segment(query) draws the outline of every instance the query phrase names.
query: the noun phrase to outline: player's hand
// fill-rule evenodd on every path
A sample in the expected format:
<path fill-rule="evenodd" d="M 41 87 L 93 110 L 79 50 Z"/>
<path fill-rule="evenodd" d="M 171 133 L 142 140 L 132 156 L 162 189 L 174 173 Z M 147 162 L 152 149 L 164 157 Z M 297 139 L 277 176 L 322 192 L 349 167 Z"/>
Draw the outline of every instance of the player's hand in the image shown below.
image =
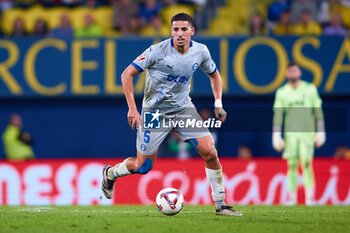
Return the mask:
<path fill-rule="evenodd" d="M 320 148 L 326 141 L 326 137 L 325 132 L 317 132 L 314 138 L 314 141 L 317 148 Z"/>
<path fill-rule="evenodd" d="M 137 109 L 129 109 L 127 116 L 128 120 L 128 123 L 132 129 L 138 128 L 141 124 L 141 117 Z"/>
<path fill-rule="evenodd" d="M 285 144 L 285 143 L 282 137 L 281 138 L 281 133 L 279 132 L 273 132 L 272 139 L 272 144 L 274 149 L 278 152 L 282 152 L 284 150 Z"/>
<path fill-rule="evenodd" d="M 214 114 L 215 112 L 215 117 L 222 122 L 224 122 L 226 120 L 227 114 L 225 110 L 221 107 L 215 107 Z"/>

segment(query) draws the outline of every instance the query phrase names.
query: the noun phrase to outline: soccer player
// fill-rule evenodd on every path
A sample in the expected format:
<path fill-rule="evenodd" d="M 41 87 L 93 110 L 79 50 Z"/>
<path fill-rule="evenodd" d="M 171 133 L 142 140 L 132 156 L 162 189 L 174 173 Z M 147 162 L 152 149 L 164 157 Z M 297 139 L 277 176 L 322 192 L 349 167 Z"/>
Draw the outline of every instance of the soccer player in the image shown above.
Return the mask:
<path fill-rule="evenodd" d="M 314 143 L 318 149 L 324 144 L 326 139 L 323 115 L 322 106 L 322 102 L 315 86 L 311 83 L 301 80 L 302 73 L 299 66 L 295 62 L 290 62 L 287 67 L 286 72 L 287 83 L 277 90 L 274 105 L 273 131 L 272 140 L 273 148 L 279 152 L 283 152 L 283 158 L 287 160 L 288 168 L 287 178 L 288 188 L 288 205 L 295 205 L 297 202 L 298 170 L 299 160 L 302 168 L 303 181 L 306 197 L 306 204 L 311 206 L 314 202 L 314 198 L 315 184 L 312 164 L 314 151 Z M 284 140 L 282 137 L 282 122 L 284 125 Z"/>
<path fill-rule="evenodd" d="M 151 121 L 167 113 L 174 116 L 183 116 L 190 115 L 194 118 L 199 118 L 199 113 L 190 109 L 195 109 L 190 97 L 190 83 L 193 73 L 199 67 L 209 75 L 213 94 L 215 99 L 215 117 L 223 123 L 227 116 L 222 104 L 222 80 L 206 45 L 190 40 L 195 31 L 192 17 L 184 13 L 180 13 L 172 17 L 171 22 L 172 37 L 149 47 L 126 68 L 122 75 L 122 84 L 129 110 L 127 116 L 129 125 L 132 129 L 137 128 L 137 156 L 128 158 L 112 167 L 107 164 L 103 171 L 102 189 L 106 197 L 110 199 L 113 197 L 113 189 L 115 181 L 121 177 L 133 174 L 145 174 L 151 170 L 156 159 L 158 148 L 171 129 L 156 130 L 150 129 L 145 130 L 141 125 L 142 118 L 138 112 L 134 97 L 133 77 L 147 69 L 146 81 L 142 109 L 163 110 L 154 114 Z M 206 174 L 212 189 L 212 196 L 215 203 L 217 215 L 242 216 L 242 214 L 224 203 L 225 192 L 222 180 L 223 176 L 222 169 L 209 129 L 201 130 L 192 130 L 176 127 L 175 129 L 180 135 L 183 140 L 188 141 L 195 146 L 205 163 Z"/>

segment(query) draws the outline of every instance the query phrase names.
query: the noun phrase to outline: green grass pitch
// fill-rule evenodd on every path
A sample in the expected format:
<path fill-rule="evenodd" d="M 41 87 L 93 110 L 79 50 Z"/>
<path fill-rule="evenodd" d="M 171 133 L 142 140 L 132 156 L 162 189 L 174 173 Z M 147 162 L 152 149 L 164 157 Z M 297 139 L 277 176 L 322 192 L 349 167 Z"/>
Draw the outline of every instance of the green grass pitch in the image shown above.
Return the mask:
<path fill-rule="evenodd" d="M 26 233 L 69 232 L 97 233 L 101 232 L 144 233 L 166 232 L 170 233 L 175 232 L 203 233 L 208 232 L 212 233 L 233 232 L 241 233 L 264 232 L 272 233 L 303 232 L 310 233 L 333 232 L 337 233 L 342 232 L 350 232 L 350 207 L 332 206 L 322 206 L 310 207 L 298 206 L 294 207 L 272 206 L 236 206 L 236 208 L 244 213 L 244 217 L 215 216 L 212 206 L 193 206 L 185 205 L 184 209 L 176 216 L 167 216 L 160 214 L 154 206 L 125 206 L 95 206 L 83 207 L 79 206 L 61 207 L 30 207 L 26 206 L 18 207 L 0 207 L 0 233 L 14 233 L 21 232 Z"/>

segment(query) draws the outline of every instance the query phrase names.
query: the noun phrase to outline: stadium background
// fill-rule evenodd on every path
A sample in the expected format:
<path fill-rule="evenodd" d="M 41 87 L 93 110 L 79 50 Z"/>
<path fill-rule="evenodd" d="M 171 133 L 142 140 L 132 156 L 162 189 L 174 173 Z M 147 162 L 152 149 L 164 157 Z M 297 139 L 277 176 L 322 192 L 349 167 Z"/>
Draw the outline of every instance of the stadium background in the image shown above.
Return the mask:
<path fill-rule="evenodd" d="M 329 166 L 318 166 L 323 186 L 335 175 L 342 178 L 339 187 L 319 190 L 317 194 L 319 198 L 328 190 L 338 190 L 345 205 L 350 203 L 350 194 L 346 193 L 349 178 L 347 161 L 336 161 L 332 159 L 338 146 L 349 147 L 349 126 L 350 82 L 349 78 L 350 40 L 345 36 L 331 36 L 320 33 L 308 33 L 290 32 L 286 35 L 277 35 L 274 31 L 274 25 L 278 23 L 272 16 L 271 9 L 275 1 L 253 1 L 247 0 L 223 1 L 208 1 L 198 5 L 189 1 L 161 1 L 157 13 L 163 22 L 162 30 L 156 32 L 150 23 L 139 22 L 138 26 L 130 25 L 126 28 L 113 24 L 113 18 L 121 1 L 76 1 L 71 5 L 62 5 L 61 1 L 2 1 L 0 52 L 0 132 L 4 131 L 10 113 L 18 113 L 23 117 L 25 130 L 31 133 L 34 140 L 34 150 L 36 158 L 46 160 L 15 164 L 1 160 L 3 184 L 18 176 L 18 187 L 23 193 L 12 204 L 56 204 L 53 200 L 41 203 L 36 197 L 43 197 L 42 192 L 32 191 L 39 195 L 25 199 L 27 194 L 22 186 L 29 183 L 27 171 L 36 168 L 41 165 L 50 167 L 45 177 L 54 180 L 59 164 L 72 162 L 79 175 L 84 166 L 77 159 L 92 159 L 85 163 L 98 167 L 102 166 L 103 158 L 115 158 L 117 162 L 123 157 L 135 154 L 135 132 L 131 131 L 126 120 L 127 107 L 122 93 L 120 75 L 124 68 L 147 47 L 167 36 L 170 16 L 178 12 L 187 12 L 196 17 L 198 32 L 194 39 L 206 43 L 223 76 L 224 84 L 223 103 L 230 113 L 226 129 L 216 132 L 218 139 L 217 145 L 220 156 L 228 159 L 228 171 L 231 176 L 235 174 L 233 162 L 241 146 L 250 147 L 253 157 L 237 167 L 237 172 L 257 166 L 264 166 L 264 158 L 275 158 L 271 164 L 276 164 L 279 173 L 285 171 L 284 164 L 278 159 L 280 155 L 273 151 L 271 144 L 272 108 L 275 90 L 284 83 L 284 71 L 288 60 L 294 60 L 301 65 L 304 74 L 303 78 L 316 84 L 324 103 L 327 134 L 327 144 L 315 152 L 317 157 L 324 157 Z M 96 35 L 54 36 L 49 32 L 59 24 L 59 17 L 63 12 L 69 15 L 74 30 L 78 30 L 83 24 L 85 15 L 91 13 L 100 29 Z M 198 107 L 212 109 L 213 101 L 208 78 L 200 71 L 195 74 L 191 96 Z M 349 6 L 340 1 L 330 1 L 327 9 L 330 17 L 333 12 L 340 12 L 344 27 L 349 27 Z M 250 17 L 258 11 L 267 24 L 258 34 L 249 30 Z M 23 18 L 26 31 L 23 35 L 13 35 L 12 26 L 19 16 Z M 40 17 L 47 22 L 49 29 L 43 34 L 34 34 L 35 23 Z M 141 106 L 143 81 L 143 75 L 135 80 L 138 106 Z M 93 198 L 81 204 L 100 204 L 95 194 Z M 12 203 L 9 195 L 3 195 L 1 204 Z M 267 175 L 259 174 L 260 179 L 270 181 L 273 174 Z M 324 1 L 317 1 L 318 13 L 322 12 Z M 323 28 L 331 23 L 321 20 L 317 24 Z M 170 157 L 165 148 L 158 157 Z M 54 190 L 60 187 L 56 181 L 52 181 Z M 95 181 L 101 178 L 96 175 L 87 181 Z M 294 1 L 281 1 L 292 7 Z M 239 193 L 245 193 L 248 187 L 242 187 Z M 283 200 L 277 200 L 271 203 L 283 204 Z M 1 158 L 5 158 L 0 142 Z M 64 204 L 80 204 L 69 200 Z M 133 15 L 128 21 L 133 22 L 137 15 Z M 130 199 L 124 202 L 139 203 Z M 201 200 L 192 203 L 207 203 Z M 136 6 L 138 1 L 130 1 Z M 32 180 L 32 185 L 39 184 Z M 260 203 L 252 201 L 246 203 Z M 195 169 L 201 169 L 199 165 Z"/>

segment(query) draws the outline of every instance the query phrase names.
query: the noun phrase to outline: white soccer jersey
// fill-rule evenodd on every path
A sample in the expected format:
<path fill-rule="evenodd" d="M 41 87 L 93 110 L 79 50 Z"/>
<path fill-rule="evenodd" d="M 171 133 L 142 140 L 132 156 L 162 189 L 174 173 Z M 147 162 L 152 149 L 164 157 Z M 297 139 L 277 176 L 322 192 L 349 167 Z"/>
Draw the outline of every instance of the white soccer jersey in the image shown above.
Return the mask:
<path fill-rule="evenodd" d="M 216 70 L 216 66 L 206 45 L 193 41 L 190 42 L 190 48 L 186 54 L 179 53 L 174 47 L 173 39 L 171 38 L 151 46 L 146 50 L 132 62 L 132 65 L 141 72 L 147 68 L 147 72 L 144 93 L 143 108 L 171 108 L 186 107 L 192 105 L 189 95 L 190 91 L 190 84 L 193 74 L 197 69 L 199 67 L 209 74 L 213 74 Z"/>

